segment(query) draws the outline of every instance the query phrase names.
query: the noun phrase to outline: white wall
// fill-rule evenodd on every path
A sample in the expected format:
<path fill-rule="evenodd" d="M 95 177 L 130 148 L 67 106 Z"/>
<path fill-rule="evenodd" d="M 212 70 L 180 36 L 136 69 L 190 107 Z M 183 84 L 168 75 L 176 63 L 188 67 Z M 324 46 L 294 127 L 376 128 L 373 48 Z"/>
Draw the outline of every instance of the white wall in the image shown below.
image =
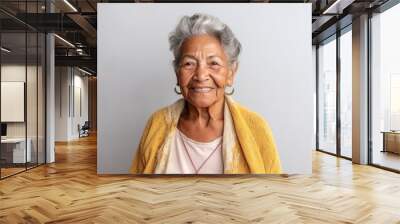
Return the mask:
<path fill-rule="evenodd" d="M 55 141 L 68 141 L 79 137 L 77 128 L 78 124 L 83 125 L 84 122 L 88 120 L 88 78 L 81 72 L 75 68 L 69 67 L 56 67 L 55 88 Z M 79 88 L 81 92 L 81 97 L 82 113 L 80 114 L 76 104 L 79 104 L 77 96 Z"/>
<path fill-rule="evenodd" d="M 26 83 L 26 69 L 28 72 L 28 74 L 32 74 L 32 72 L 35 68 L 35 73 L 36 75 L 36 70 L 37 69 L 32 66 L 30 66 L 26 67 L 24 63 L 24 65 L 16 64 L 7 64 L 1 66 L 1 81 L 4 82 L 22 82 Z M 7 128 L 8 130 L 8 136 L 19 137 L 25 136 L 25 126 L 24 122 L 8 122 Z M 7 108 L 3 108 L 0 110 L 7 110 Z M 2 98 L 6 97 L 8 96 L 2 96 Z M 21 109 L 24 111 L 24 108 Z"/>
<path fill-rule="evenodd" d="M 1 122 L 24 122 L 25 118 L 24 117 L 25 88 L 25 82 L 6 82 L 2 81 L 0 89 L 1 89 L 1 97 L 0 101 L 2 110 L 1 111 Z"/>
<path fill-rule="evenodd" d="M 19 82 L 26 82 L 26 74 L 28 79 L 30 87 L 36 86 L 36 66 L 28 66 L 17 64 L 6 64 L 1 66 L 1 81 L 10 82 L 16 81 Z M 36 88 L 27 88 L 27 106 L 30 106 L 27 110 L 28 128 L 28 136 L 34 132 L 36 136 L 36 121 L 37 117 L 35 112 L 37 107 L 36 100 Z M 25 130 L 26 122 L 7 122 L 7 137 L 25 137 Z M 6 110 L 6 108 L 2 108 L 2 110 Z M 35 102 L 32 104 L 30 103 Z"/>
<path fill-rule="evenodd" d="M 1 67 L 1 81 L 10 82 L 24 82 L 26 85 L 26 107 L 22 105 L 22 112 L 27 114 L 26 121 L 20 122 L 7 122 L 7 137 L 12 138 L 19 138 L 27 136 L 30 141 L 33 161 L 36 162 L 36 158 L 40 158 L 39 159 L 39 163 L 44 163 L 44 144 L 45 146 L 44 138 L 45 132 L 44 127 L 45 123 L 44 116 L 44 95 L 45 91 L 44 86 L 44 74 L 41 66 L 36 66 L 14 63 L 4 64 Z M 11 109 L 2 107 L 2 111 L 9 109 Z M 2 94 L 2 98 L 7 97 Z M 36 153 L 39 153 L 38 157 Z"/>
<path fill-rule="evenodd" d="M 68 91 L 70 80 L 70 75 L 68 75 L 69 69 L 68 67 L 56 67 L 55 70 L 55 141 L 67 141 L 68 139 L 69 127 L 68 123 L 69 111 L 69 98 Z"/>
<path fill-rule="evenodd" d="M 71 109 L 76 111 L 72 114 L 71 127 L 72 127 L 71 132 L 71 134 L 73 138 L 77 138 L 79 137 L 79 133 L 77 128 L 78 124 L 83 125 L 85 121 L 88 121 L 88 77 L 86 76 L 82 76 L 83 73 L 82 73 L 77 70 L 75 70 L 74 81 L 73 85 L 75 86 L 74 91 L 75 96 L 73 96 L 74 100 L 75 100 L 74 104 L 74 108 Z M 78 95 L 78 91 L 80 91 L 80 100 L 78 96 Z M 80 112 L 78 107 L 81 107 L 81 112 Z M 81 101 L 80 103 L 77 101 Z M 78 74 L 75 73 L 78 72 Z"/>
<path fill-rule="evenodd" d="M 243 46 L 238 73 L 234 84 L 235 90 L 234 99 L 243 105 L 263 115 L 268 121 L 273 130 L 282 162 L 284 173 L 311 173 L 311 151 L 315 148 L 314 131 L 314 112 L 313 100 L 315 89 L 315 75 L 312 70 L 311 22 L 311 4 L 149 4 L 145 4 L 98 4 L 98 156 L 98 173 L 127 173 L 144 127 L 146 121 L 152 112 L 161 107 L 173 103 L 177 98 L 173 91 L 176 81 L 171 63 L 173 59 L 168 44 L 168 35 L 183 15 L 190 15 L 197 12 L 204 12 L 216 16 L 229 25 Z"/>

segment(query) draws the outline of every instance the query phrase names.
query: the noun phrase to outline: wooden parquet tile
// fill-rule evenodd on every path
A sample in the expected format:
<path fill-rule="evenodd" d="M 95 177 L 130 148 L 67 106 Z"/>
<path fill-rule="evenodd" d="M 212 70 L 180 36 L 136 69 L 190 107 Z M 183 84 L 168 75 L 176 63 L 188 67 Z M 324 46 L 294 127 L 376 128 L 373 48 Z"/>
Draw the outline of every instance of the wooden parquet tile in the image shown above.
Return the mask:
<path fill-rule="evenodd" d="M 0 223 L 173 223 L 372 223 L 400 223 L 400 175 L 372 167 L 355 165 L 348 161 L 317 152 L 313 156 L 313 175 L 272 176 L 198 177 L 193 176 L 183 177 L 155 177 L 119 175 L 101 176 L 96 175 L 96 140 L 94 136 L 77 141 L 56 144 L 56 163 L 40 167 L 0 181 Z"/>

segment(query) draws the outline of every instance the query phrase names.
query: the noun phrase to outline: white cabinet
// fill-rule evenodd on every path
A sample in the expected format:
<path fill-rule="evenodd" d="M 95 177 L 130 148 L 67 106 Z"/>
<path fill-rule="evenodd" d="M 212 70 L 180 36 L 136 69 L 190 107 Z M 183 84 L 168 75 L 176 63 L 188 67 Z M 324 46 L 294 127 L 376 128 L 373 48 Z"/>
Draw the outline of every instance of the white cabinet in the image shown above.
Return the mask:
<path fill-rule="evenodd" d="M 32 146 L 32 142 L 30 138 L 27 139 L 27 146 L 25 151 L 25 138 L 8 138 L 6 139 L 1 140 L 1 144 L 12 148 L 12 163 L 20 163 L 31 162 L 32 160 L 32 155 L 31 150 Z"/>

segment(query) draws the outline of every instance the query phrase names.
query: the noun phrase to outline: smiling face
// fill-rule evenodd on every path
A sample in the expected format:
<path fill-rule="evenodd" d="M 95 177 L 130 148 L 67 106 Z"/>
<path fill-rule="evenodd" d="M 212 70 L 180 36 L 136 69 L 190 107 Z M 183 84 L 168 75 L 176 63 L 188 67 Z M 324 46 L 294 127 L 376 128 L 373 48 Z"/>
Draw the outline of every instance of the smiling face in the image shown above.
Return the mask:
<path fill-rule="evenodd" d="M 185 40 L 181 47 L 181 56 L 177 70 L 177 79 L 181 89 L 183 97 L 194 106 L 200 108 L 204 108 L 209 107 L 219 101 L 224 100 L 224 90 L 226 86 L 231 86 L 233 83 L 233 77 L 236 70 L 236 65 L 230 67 L 228 58 L 223 49 L 218 39 L 209 35 L 198 35 Z"/>

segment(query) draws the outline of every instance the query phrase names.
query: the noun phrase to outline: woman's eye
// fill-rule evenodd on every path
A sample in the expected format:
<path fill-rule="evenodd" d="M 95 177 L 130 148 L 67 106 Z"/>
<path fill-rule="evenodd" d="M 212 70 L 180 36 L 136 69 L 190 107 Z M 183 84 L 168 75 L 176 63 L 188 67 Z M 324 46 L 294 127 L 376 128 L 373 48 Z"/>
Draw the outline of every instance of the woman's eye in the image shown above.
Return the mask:
<path fill-rule="evenodd" d="M 220 63 L 216 62 L 217 61 L 212 61 L 210 64 L 211 68 L 214 69 L 218 69 L 220 67 Z"/>
<path fill-rule="evenodd" d="M 192 62 L 185 62 L 181 65 L 186 68 L 191 68 L 195 66 L 196 65 Z"/>

